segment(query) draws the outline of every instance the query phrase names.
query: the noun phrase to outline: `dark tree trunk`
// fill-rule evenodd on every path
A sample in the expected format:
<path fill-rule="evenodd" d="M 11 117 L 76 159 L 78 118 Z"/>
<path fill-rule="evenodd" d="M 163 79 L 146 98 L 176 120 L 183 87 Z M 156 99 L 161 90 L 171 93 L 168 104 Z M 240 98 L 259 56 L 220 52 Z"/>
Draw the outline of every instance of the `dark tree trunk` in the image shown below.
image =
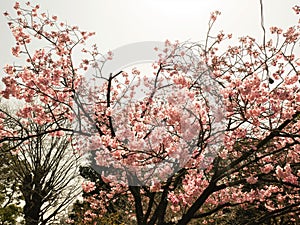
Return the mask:
<path fill-rule="evenodd" d="M 25 224 L 28 225 L 38 225 L 40 221 L 40 214 L 42 203 L 41 186 L 37 180 L 35 178 L 33 182 L 33 180 L 31 175 L 26 175 L 23 181 L 23 187 L 22 189 L 23 195 L 25 199 L 25 205 L 23 209 L 23 211 L 25 219 Z"/>

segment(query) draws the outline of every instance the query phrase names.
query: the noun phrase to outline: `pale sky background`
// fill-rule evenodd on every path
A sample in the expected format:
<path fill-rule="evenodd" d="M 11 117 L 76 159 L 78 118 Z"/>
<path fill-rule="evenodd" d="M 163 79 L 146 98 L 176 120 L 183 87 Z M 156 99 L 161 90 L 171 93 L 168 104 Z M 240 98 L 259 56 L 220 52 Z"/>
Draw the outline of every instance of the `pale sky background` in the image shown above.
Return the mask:
<path fill-rule="evenodd" d="M 260 11 L 259 0 L 44 0 L 30 2 L 40 4 L 41 11 L 48 11 L 50 15 L 57 15 L 59 19 L 71 25 L 77 25 L 83 30 L 96 32 L 96 36 L 91 41 L 99 46 L 100 51 L 104 53 L 108 51 L 130 43 L 142 41 L 163 41 L 167 39 L 173 40 L 186 41 L 186 40 L 203 41 L 207 30 L 210 13 L 215 10 L 220 10 L 222 14 L 219 18 L 215 27 L 215 32 L 222 30 L 226 33 L 233 33 L 235 38 L 246 35 L 254 36 L 258 39 L 262 37 L 262 33 L 260 25 Z M 294 5 L 299 4 L 299 0 L 264 0 L 265 21 L 266 27 L 276 25 L 285 28 L 294 24 L 297 20 L 297 16 L 290 10 Z M 1 14 L 5 11 L 11 12 L 15 1 L 11 0 L 1 0 L 0 9 L 1 13 L 0 18 L 0 63 L 1 69 L 7 63 L 12 63 L 16 60 L 10 56 L 10 50 L 14 43 L 14 41 L 6 23 L 6 18 Z M 27 0 L 18 1 L 24 4 Z"/>

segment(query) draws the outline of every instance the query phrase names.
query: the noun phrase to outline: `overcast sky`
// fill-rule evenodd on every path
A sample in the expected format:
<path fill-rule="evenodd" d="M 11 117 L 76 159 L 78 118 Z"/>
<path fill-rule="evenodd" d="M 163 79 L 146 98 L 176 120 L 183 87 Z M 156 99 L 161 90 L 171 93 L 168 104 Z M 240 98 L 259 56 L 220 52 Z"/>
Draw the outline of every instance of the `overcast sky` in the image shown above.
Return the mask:
<path fill-rule="evenodd" d="M 218 21 L 215 31 L 223 30 L 227 33 L 233 33 L 235 37 L 243 36 L 248 34 L 257 38 L 261 37 L 259 0 L 44 0 L 42 1 L 30 1 L 33 3 L 39 3 L 42 10 L 58 16 L 60 20 L 64 21 L 72 25 L 78 25 L 81 29 L 89 31 L 96 31 L 96 36 L 92 41 L 97 44 L 102 52 L 106 52 L 127 44 L 140 41 L 163 41 L 166 39 L 183 41 L 190 40 L 200 41 L 204 39 L 207 29 L 207 25 L 210 13 L 215 10 L 220 10 L 222 14 Z M 291 7 L 297 4 L 299 0 L 264 0 L 265 16 L 265 20 L 266 26 L 277 25 L 284 28 L 295 23 L 298 19 L 291 11 Z M 6 20 L 1 13 L 0 20 L 0 31 L 1 35 L 0 42 L 0 63 L 2 68 L 4 64 L 13 62 L 14 58 L 10 57 L 9 53 L 14 41 L 6 24 Z M 0 8 L 2 13 L 5 11 L 11 11 L 14 4 L 14 0 L 1 0 Z M 20 3 L 28 2 L 21 0 Z"/>

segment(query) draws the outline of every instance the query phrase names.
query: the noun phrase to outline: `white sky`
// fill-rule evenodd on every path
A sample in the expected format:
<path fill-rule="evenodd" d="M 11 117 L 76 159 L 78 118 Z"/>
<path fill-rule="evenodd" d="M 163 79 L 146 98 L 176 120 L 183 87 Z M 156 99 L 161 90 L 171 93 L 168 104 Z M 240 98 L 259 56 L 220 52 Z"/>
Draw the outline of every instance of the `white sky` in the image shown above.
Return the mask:
<path fill-rule="evenodd" d="M 261 37 L 259 0 L 44 0 L 42 1 L 30 1 L 33 3 L 39 3 L 42 11 L 47 11 L 51 14 L 57 15 L 61 21 L 65 21 L 72 25 L 78 25 L 81 29 L 89 31 L 95 31 L 96 35 L 92 42 L 96 43 L 99 47 L 100 51 L 104 53 L 126 44 L 141 41 L 163 41 L 167 39 L 183 41 L 190 40 L 195 40 L 200 41 L 204 39 L 207 29 L 207 25 L 210 14 L 213 10 L 218 10 L 222 12 L 214 31 L 224 30 L 227 33 L 233 33 L 235 37 L 243 36 L 248 34 L 257 38 Z M 291 12 L 291 8 L 299 2 L 299 0 L 264 0 L 265 16 L 265 21 L 266 27 L 277 25 L 285 28 L 293 24 L 297 21 L 297 17 Z M 1 14 L 0 17 L 0 64 L 1 68 L 7 63 L 12 63 L 16 60 L 10 56 L 10 50 L 14 42 L 12 37 L 6 24 L 6 20 L 2 14 L 5 11 L 11 11 L 15 1 L 11 0 L 1 0 L 0 7 Z M 28 1 L 21 0 L 20 3 L 24 3 Z"/>

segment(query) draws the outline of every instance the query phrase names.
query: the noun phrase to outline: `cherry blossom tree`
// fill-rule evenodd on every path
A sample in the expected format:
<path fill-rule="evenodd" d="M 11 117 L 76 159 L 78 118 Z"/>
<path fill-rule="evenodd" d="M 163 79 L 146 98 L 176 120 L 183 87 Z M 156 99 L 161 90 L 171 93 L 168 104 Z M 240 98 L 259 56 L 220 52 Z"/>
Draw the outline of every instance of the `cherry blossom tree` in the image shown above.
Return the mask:
<path fill-rule="evenodd" d="M 24 60 L 23 66 L 7 65 L 4 69 L 7 75 L 3 80 L 6 88 L 1 92 L 2 98 L 23 100 L 26 104 L 16 113 L 21 119 L 19 125 L 10 130 L 1 125 L 0 140 L 2 144 L 9 142 L 12 150 L 33 139 L 45 135 L 57 136 L 72 135 L 71 144 L 81 155 L 90 154 L 94 164 L 82 187 L 91 209 L 86 212 L 83 221 L 87 222 L 122 208 L 128 219 L 127 224 L 149 225 L 186 224 L 196 221 L 203 224 L 214 224 L 224 216 L 233 214 L 239 210 L 254 210 L 252 220 L 244 220 L 242 224 L 262 224 L 271 221 L 276 222 L 285 217 L 296 224 L 299 220 L 300 208 L 299 190 L 300 116 L 299 70 L 300 60 L 297 56 L 299 45 L 299 22 L 285 30 L 272 26 L 269 33 L 264 26 L 262 6 L 262 23 L 263 39 L 262 44 L 249 35 L 239 38 L 238 43 L 223 50 L 226 43 L 233 35 L 221 32 L 214 36 L 213 26 L 220 12 L 211 13 L 206 41 L 202 43 L 184 43 L 165 41 L 165 49 L 158 49 L 158 59 L 153 65 L 153 73 L 146 75 L 136 68 L 103 75 L 102 66 L 114 56 L 110 53 L 102 55 L 94 45 L 88 51 L 85 41 L 93 34 L 59 22 L 57 17 L 40 12 L 39 6 L 32 6 L 28 3 L 25 8 L 15 3 L 16 17 L 5 13 L 17 44 L 12 49 L 12 54 Z M 45 128 L 38 134 L 24 131 L 29 119 Z M 81 63 L 76 65 L 73 54 L 79 48 L 83 54 Z M 89 67 L 94 70 L 93 79 L 89 80 L 84 75 Z M 42 49 L 31 50 L 34 42 L 46 44 Z M 0 116 L 2 122 L 10 116 L 4 113 Z M 294 13 L 299 14 L 300 6 L 294 6 Z M 69 128 L 68 123 L 73 123 L 73 127 Z"/>

